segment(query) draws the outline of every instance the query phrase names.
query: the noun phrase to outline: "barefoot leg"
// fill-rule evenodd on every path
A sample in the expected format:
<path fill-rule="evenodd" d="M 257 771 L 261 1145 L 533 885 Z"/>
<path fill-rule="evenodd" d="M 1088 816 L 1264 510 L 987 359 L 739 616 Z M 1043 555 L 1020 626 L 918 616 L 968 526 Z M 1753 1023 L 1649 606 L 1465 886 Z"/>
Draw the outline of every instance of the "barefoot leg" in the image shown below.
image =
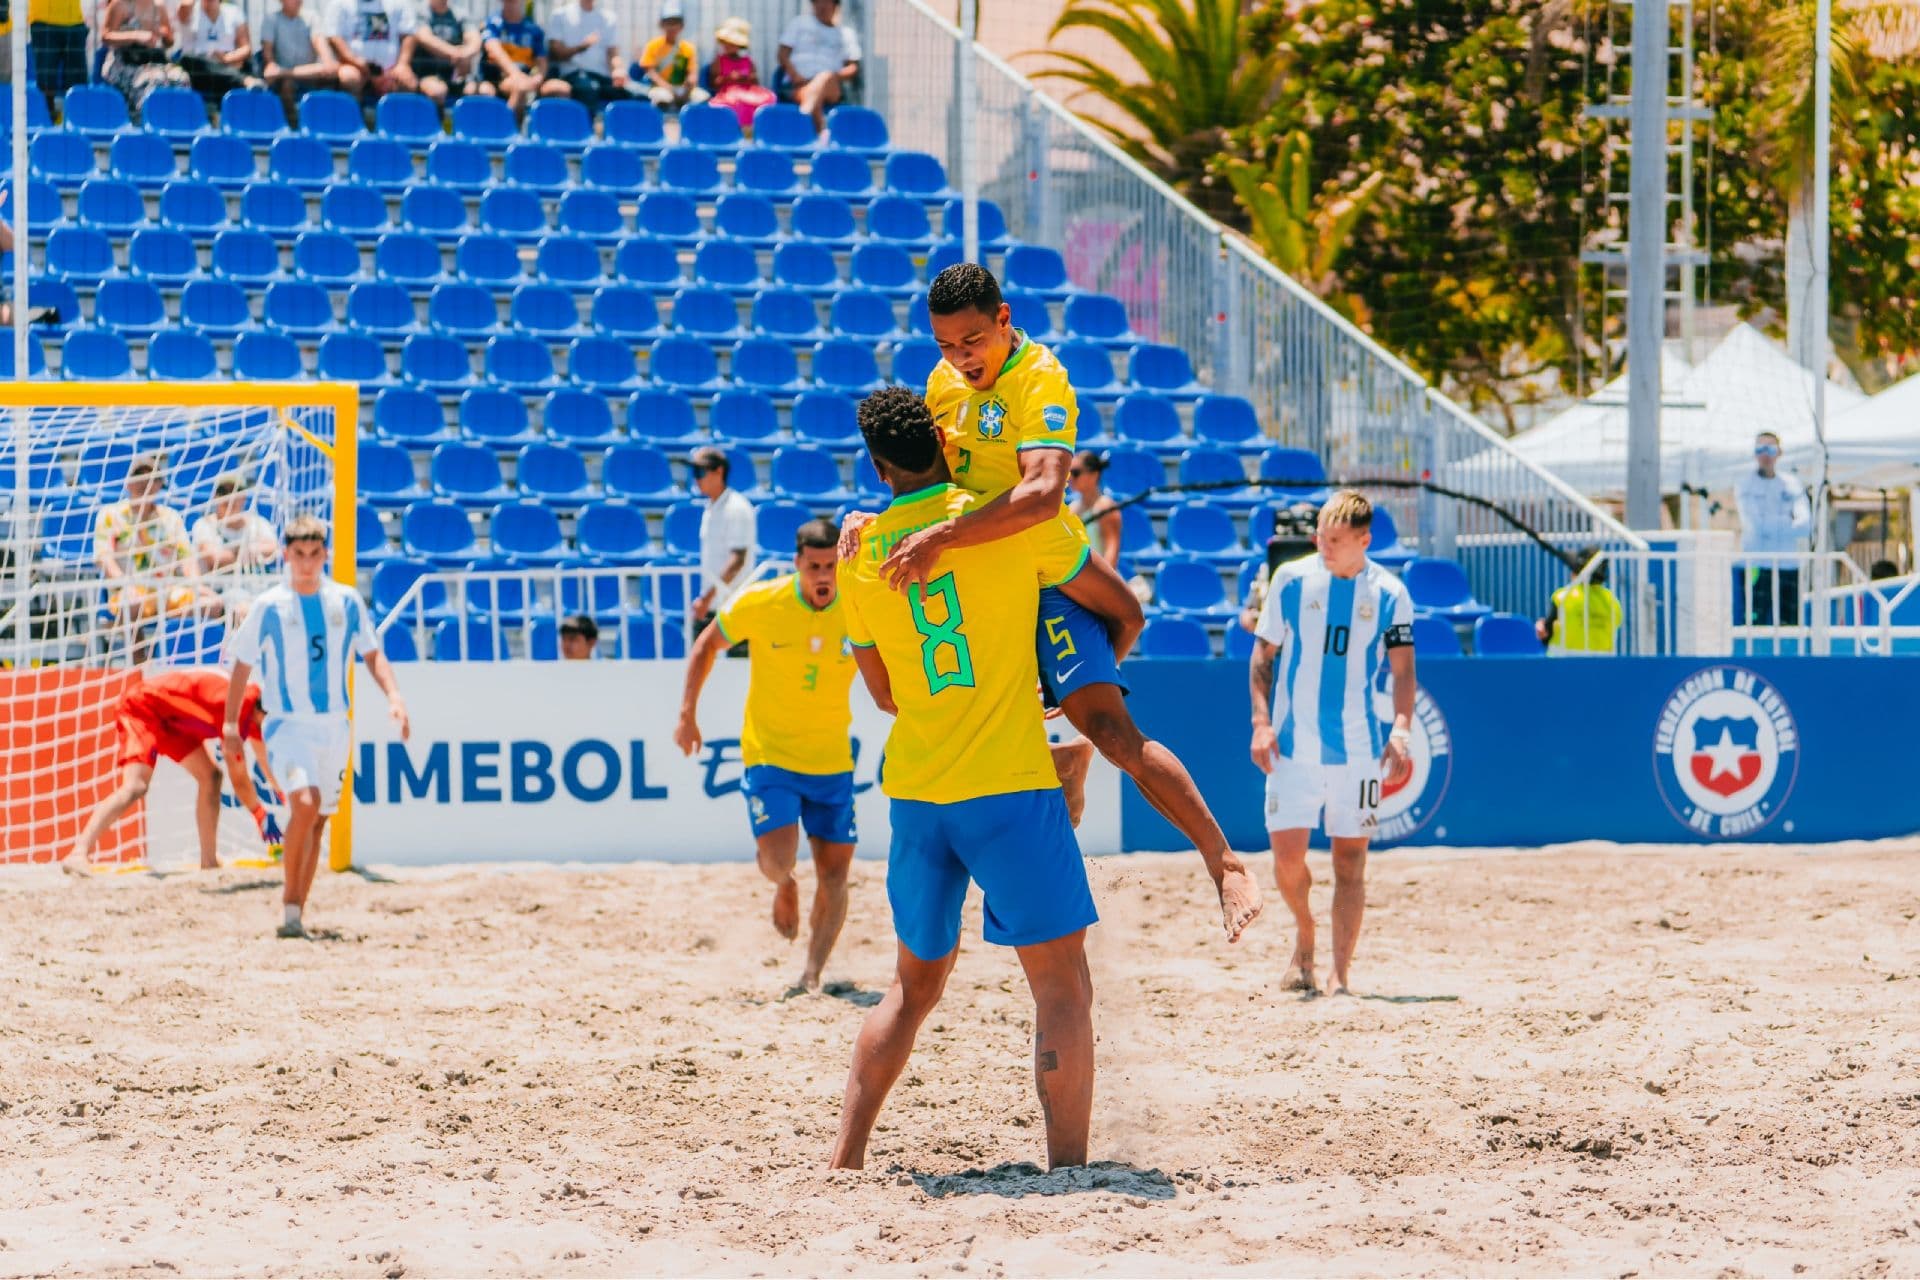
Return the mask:
<path fill-rule="evenodd" d="M 957 947 L 939 960 L 922 961 L 904 946 L 898 947 L 896 976 L 885 997 L 866 1018 L 857 1038 L 850 1073 L 845 1092 L 841 1122 L 829 1167 L 863 1169 L 868 1141 L 886 1096 L 908 1061 L 919 1027 L 938 1002 L 958 952 Z"/>
<path fill-rule="evenodd" d="M 1050 750 L 1055 768 L 1061 783 L 1070 823 L 1077 828 L 1083 814 L 1086 801 L 1085 790 L 1094 748 L 1091 742 L 1083 738 L 1072 742 L 1051 744 Z"/>
<path fill-rule="evenodd" d="M 790 941 L 798 937 L 799 921 L 799 891 L 794 875 L 800 832 L 797 822 L 773 829 L 758 837 L 756 843 L 757 862 L 763 875 L 776 886 L 772 914 L 773 925 L 780 935 Z"/>
<path fill-rule="evenodd" d="M 1333 967 L 1330 985 L 1335 994 L 1349 994 L 1349 967 L 1361 929 L 1365 906 L 1365 871 L 1368 843 L 1365 838 L 1336 838 L 1332 841 L 1335 885 L 1332 911 Z"/>
<path fill-rule="evenodd" d="M 1270 832 L 1274 861 L 1276 885 L 1294 917 L 1296 925 L 1296 946 L 1289 962 L 1283 990 L 1317 991 L 1314 973 L 1315 934 L 1310 906 L 1311 874 L 1306 861 L 1309 833 L 1305 828 Z"/>
<path fill-rule="evenodd" d="M 809 920 L 808 956 L 800 985 L 809 992 L 819 988 L 824 966 L 841 931 L 847 911 L 848 883 L 854 848 L 851 844 L 826 842 L 818 838 L 810 838 L 816 881 L 816 888 Z"/>
<path fill-rule="evenodd" d="M 1084 929 L 1060 939 L 1016 949 L 1035 1001 L 1034 1077 L 1045 1120 L 1049 1169 L 1087 1163 L 1094 1076 L 1095 1047 L 1092 1020 L 1092 984 L 1084 953 Z"/>
<path fill-rule="evenodd" d="M 151 765 L 132 763 L 124 767 L 120 786 L 97 806 L 84 828 L 62 860 L 63 869 L 76 872 L 84 871 L 101 836 L 129 809 L 146 795 L 153 771 Z"/>
<path fill-rule="evenodd" d="M 216 869 L 221 866 L 217 853 L 217 833 L 222 791 L 221 775 L 206 749 L 197 751 L 180 762 L 197 784 L 196 807 L 196 825 L 199 849 L 199 863 L 201 870 Z"/>

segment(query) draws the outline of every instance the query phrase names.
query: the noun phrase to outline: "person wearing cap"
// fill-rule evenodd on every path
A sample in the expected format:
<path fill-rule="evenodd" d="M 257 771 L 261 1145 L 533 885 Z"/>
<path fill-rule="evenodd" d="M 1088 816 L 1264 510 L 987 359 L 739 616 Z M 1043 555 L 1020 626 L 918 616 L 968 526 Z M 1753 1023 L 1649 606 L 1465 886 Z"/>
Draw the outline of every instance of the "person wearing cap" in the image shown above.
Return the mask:
<path fill-rule="evenodd" d="M 563 660 L 590 660 L 595 657 L 599 632 L 596 621 L 590 614 L 578 613 L 565 618 L 558 627 L 560 655 Z"/>
<path fill-rule="evenodd" d="M 715 32 L 716 54 L 708 69 L 707 81 L 711 88 L 713 104 L 728 108 L 735 113 L 743 130 L 751 127 L 754 115 L 760 108 L 777 101 L 772 91 L 760 83 L 756 66 L 749 51 L 752 37 L 751 26 L 745 19 L 735 16 L 725 20 Z"/>
<path fill-rule="evenodd" d="M 660 12 L 660 33 L 647 42 L 636 65 L 640 77 L 648 82 L 648 95 L 655 106 L 663 110 L 672 110 L 690 104 L 705 102 L 709 94 L 696 83 L 698 53 L 692 42 L 684 39 L 684 11 L 680 0 L 664 0 Z"/>
<path fill-rule="evenodd" d="M 794 16 L 781 34 L 778 52 L 779 64 L 787 79 L 785 95 L 813 118 L 816 129 L 824 129 L 827 110 L 842 101 L 846 86 L 858 73 L 862 54 L 856 33 L 841 21 L 840 0 L 810 0 L 810 10 Z"/>
<path fill-rule="evenodd" d="M 725 451 L 708 446 L 696 449 L 690 457 L 696 490 L 708 500 L 700 522 L 700 564 L 704 590 L 691 607 L 696 627 L 704 626 L 744 586 L 755 537 L 755 512 L 752 503 L 729 483 L 730 465 Z"/>
<path fill-rule="evenodd" d="M 1742 549 L 1746 556 L 1748 594 L 1747 620 L 1757 624 L 1799 625 L 1799 556 L 1805 552 L 1812 527 L 1811 509 L 1806 486 L 1792 472 L 1778 468 L 1781 446 L 1777 434 L 1761 431 L 1754 442 L 1756 469 L 1741 478 L 1734 490 L 1742 531 Z"/>
<path fill-rule="evenodd" d="M 625 67 L 620 59 L 614 22 L 596 0 L 572 0 L 555 10 L 547 25 L 552 72 L 571 87 L 572 96 L 586 107 L 591 115 L 598 115 L 604 103 L 631 98 Z"/>

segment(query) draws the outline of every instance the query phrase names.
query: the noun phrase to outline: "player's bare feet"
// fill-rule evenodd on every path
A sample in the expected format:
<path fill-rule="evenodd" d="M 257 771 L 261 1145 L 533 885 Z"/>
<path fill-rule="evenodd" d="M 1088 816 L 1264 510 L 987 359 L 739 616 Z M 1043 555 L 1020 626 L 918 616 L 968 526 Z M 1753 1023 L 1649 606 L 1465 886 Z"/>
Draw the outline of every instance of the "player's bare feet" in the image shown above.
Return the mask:
<path fill-rule="evenodd" d="M 221 868 L 222 864 L 216 855 L 207 858 L 203 858 L 199 864 L 201 870 L 216 870 Z"/>
<path fill-rule="evenodd" d="M 1223 916 L 1223 924 L 1230 944 L 1238 941 L 1248 926 L 1260 915 L 1263 905 L 1261 892 L 1256 883 L 1242 866 L 1225 868 L 1218 887 Z"/>
<path fill-rule="evenodd" d="M 301 922 L 287 922 L 278 927 L 276 931 L 276 937 L 280 939 L 306 939 L 310 936 Z"/>
<path fill-rule="evenodd" d="M 1084 811 L 1086 782 L 1094 750 L 1092 742 L 1083 738 L 1073 742 L 1052 744 L 1050 748 L 1056 771 L 1059 777 L 1071 825 L 1077 829 Z"/>
<path fill-rule="evenodd" d="M 70 852 L 60 860 L 58 864 L 63 872 L 69 875 L 79 877 L 85 877 L 91 874 L 91 867 L 87 857 L 76 850 Z"/>
<path fill-rule="evenodd" d="M 772 922 L 777 932 L 784 938 L 791 941 L 797 938 L 800 916 L 799 887 L 794 878 L 790 877 L 776 888 L 772 912 Z"/>
<path fill-rule="evenodd" d="M 1320 988 L 1315 975 L 1313 958 L 1311 954 L 1301 954 L 1297 950 L 1288 965 L 1286 981 L 1282 985 L 1282 990 L 1299 992 L 1311 996 L 1320 994 Z"/>
<path fill-rule="evenodd" d="M 1335 996 L 1351 996 L 1349 979 L 1347 975 L 1330 970 L 1327 985 L 1328 992 Z"/>

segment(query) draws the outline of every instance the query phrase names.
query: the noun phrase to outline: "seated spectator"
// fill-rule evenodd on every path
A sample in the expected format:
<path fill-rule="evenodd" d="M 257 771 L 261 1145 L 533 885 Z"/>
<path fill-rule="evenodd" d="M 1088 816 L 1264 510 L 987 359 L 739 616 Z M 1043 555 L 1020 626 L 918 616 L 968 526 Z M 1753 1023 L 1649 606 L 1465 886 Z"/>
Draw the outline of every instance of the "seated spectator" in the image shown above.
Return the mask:
<path fill-rule="evenodd" d="M 217 618 L 223 603 L 199 582 L 198 562 L 179 511 L 158 501 L 165 486 L 159 457 L 147 455 L 134 460 L 126 476 L 126 501 L 102 507 L 94 518 L 94 561 L 101 574 L 115 584 L 109 605 L 119 625 L 131 626 L 158 618 L 196 613 Z M 143 648 L 136 646 L 135 661 L 144 660 Z"/>
<path fill-rule="evenodd" d="M 589 614 L 582 613 L 570 616 L 562 621 L 558 629 L 561 655 L 564 660 L 590 660 L 595 658 L 599 633 L 595 619 Z"/>
<path fill-rule="evenodd" d="M 315 38 L 310 22 L 302 12 L 302 0 L 281 0 L 278 9 L 269 13 L 263 21 L 261 36 L 263 75 L 268 87 L 282 96 L 290 119 L 294 118 L 296 97 L 313 89 L 334 86 L 339 83 L 339 68 L 329 40 Z"/>
<path fill-rule="evenodd" d="M 783 90 L 786 97 L 812 116 L 817 129 L 824 129 L 826 110 L 842 101 L 846 85 L 858 74 L 861 52 L 856 32 L 840 21 L 840 0 L 811 0 L 810 11 L 794 16 L 782 33 L 778 50 L 779 65 L 789 81 Z"/>
<path fill-rule="evenodd" d="M 470 86 L 475 76 L 482 45 L 480 32 L 453 10 L 448 0 L 431 0 L 423 22 L 414 32 L 414 52 L 411 65 L 422 93 L 440 105 L 459 98 Z"/>
<path fill-rule="evenodd" d="M 1069 468 L 1069 507 L 1084 523 L 1093 555 L 1099 556 L 1111 565 L 1118 566 L 1122 536 L 1122 519 L 1119 507 L 1104 489 L 1103 475 L 1106 465 L 1105 455 L 1095 450 L 1081 450 L 1073 459 Z"/>
<path fill-rule="evenodd" d="M 735 113 L 743 130 L 751 126 L 754 113 L 761 107 L 775 102 L 775 95 L 770 89 L 760 84 L 756 67 L 750 53 L 751 27 L 746 20 L 736 16 L 725 20 L 715 33 L 716 55 L 709 67 L 708 78 L 714 104 L 726 107 Z"/>
<path fill-rule="evenodd" d="M 249 508 L 248 485 L 242 477 L 229 474 L 217 478 L 213 490 L 212 510 L 195 521 L 191 535 L 201 574 L 233 574 L 263 571 L 276 565 L 280 557 L 280 536 L 263 517 Z"/>
<path fill-rule="evenodd" d="M 598 115 L 604 102 L 630 99 L 626 70 L 619 57 L 615 23 L 594 0 L 573 0 L 555 10 L 548 24 L 549 52 L 554 73 L 569 86 L 573 97 L 584 105 L 591 115 Z"/>
<path fill-rule="evenodd" d="M 548 75 L 548 42 L 543 28 L 527 16 L 525 0 L 502 0 L 501 12 L 489 20 L 484 31 L 483 83 L 476 87 L 478 92 L 505 97 L 518 115 L 538 96 L 570 96 L 572 90 L 564 81 Z"/>
<path fill-rule="evenodd" d="M 639 75 L 648 82 L 648 94 L 653 104 L 663 110 L 673 110 L 690 103 L 704 102 L 709 94 L 696 83 L 697 51 L 691 42 L 683 39 L 684 13 L 680 0 L 663 0 L 660 16 L 660 33 L 647 42 L 636 65 Z"/>
<path fill-rule="evenodd" d="M 413 35 L 417 24 L 413 8 L 404 0 L 342 0 L 334 10 L 330 42 L 339 65 L 339 85 L 343 91 L 371 100 L 387 93 L 416 91 L 419 83 L 410 65 L 415 46 Z"/>
<path fill-rule="evenodd" d="M 167 85 L 189 85 L 187 72 L 171 61 L 175 48 L 174 30 L 164 5 L 155 0 L 110 0 L 101 13 L 101 43 L 107 48 L 101 76 L 126 96 L 131 118 L 138 122 L 144 102 L 154 89 Z"/>
<path fill-rule="evenodd" d="M 263 82 L 247 72 L 253 53 L 251 37 L 241 6 L 216 0 L 181 0 L 176 17 L 180 51 L 179 64 L 187 73 L 194 89 L 212 106 L 217 106 L 224 93 L 232 89 L 261 87 Z"/>
<path fill-rule="evenodd" d="M 69 87 L 87 82 L 89 75 L 87 44 L 88 32 L 81 0 L 28 0 L 31 59 L 35 68 L 38 86 L 51 102 L 59 99 Z"/>

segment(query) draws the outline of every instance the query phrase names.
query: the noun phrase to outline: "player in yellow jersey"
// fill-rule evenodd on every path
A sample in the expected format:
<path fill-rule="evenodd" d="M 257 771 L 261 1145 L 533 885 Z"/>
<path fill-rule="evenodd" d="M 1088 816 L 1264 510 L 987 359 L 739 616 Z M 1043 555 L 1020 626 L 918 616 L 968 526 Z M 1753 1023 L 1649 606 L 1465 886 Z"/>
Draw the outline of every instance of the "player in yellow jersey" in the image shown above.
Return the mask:
<path fill-rule="evenodd" d="M 983 499 L 960 518 L 911 535 L 895 546 L 884 567 L 884 577 L 897 587 L 926 582 L 947 554 L 1042 528 L 1050 538 L 1085 540 L 1084 526 L 1072 515 L 1060 523 L 1077 435 L 1078 404 L 1064 368 L 1048 349 L 1015 328 L 995 276 L 978 264 L 961 263 L 939 272 L 927 294 L 932 326 L 944 358 L 929 377 L 926 400 L 943 433 L 945 453 L 955 482 Z M 1261 892 L 1235 854 L 1184 766 L 1172 752 L 1144 735 L 1128 712 L 1118 665 L 1127 650 L 1109 645 L 1104 625 L 1070 598 L 1051 590 L 1043 592 L 1036 636 L 1040 676 L 1049 697 L 1104 757 L 1131 777 L 1144 797 L 1196 846 L 1219 893 L 1227 939 L 1235 942 L 1261 910 Z"/>
<path fill-rule="evenodd" d="M 856 662 L 878 706 L 898 717 L 888 740 L 881 784 L 892 805 L 887 890 L 898 942 L 896 978 L 858 1034 L 832 1165 L 862 1167 L 868 1139 L 886 1095 L 908 1060 L 918 1028 L 938 1001 L 957 957 L 961 912 L 970 879 L 983 888 L 985 940 L 1016 948 L 1036 1004 L 1034 1065 L 1051 1167 L 1086 1163 L 1093 1079 L 1092 988 L 1084 953 L 1084 932 L 1098 916 L 1055 772 L 1034 687 L 1038 674 L 1032 637 L 1042 585 L 1060 589 L 1099 615 L 1122 619 L 1112 639 L 1129 646 L 1140 627 L 1138 604 L 1110 566 L 1046 528 L 946 555 L 929 581 L 900 593 L 882 578 L 883 561 L 900 539 L 958 518 L 979 500 L 952 483 L 937 428 L 919 395 L 897 386 L 868 396 L 859 409 L 859 422 L 877 471 L 896 496 L 889 508 L 862 530 L 856 555 L 841 565 L 841 593 Z"/>
<path fill-rule="evenodd" d="M 824 519 L 801 525 L 796 538 L 796 571 L 749 587 L 737 594 L 694 643 L 674 743 L 691 756 L 703 743 L 696 716 L 699 694 L 720 652 L 743 641 L 749 644 L 749 686 L 741 735 L 743 782 L 760 870 L 776 887 L 772 914 L 775 929 L 790 941 L 798 935 L 800 897 L 794 874 L 801 829 L 809 836 L 816 876 L 806 960 L 796 991 L 814 991 L 846 917 L 848 877 L 856 840 L 849 692 L 854 670 L 836 577 L 836 528 Z"/>

